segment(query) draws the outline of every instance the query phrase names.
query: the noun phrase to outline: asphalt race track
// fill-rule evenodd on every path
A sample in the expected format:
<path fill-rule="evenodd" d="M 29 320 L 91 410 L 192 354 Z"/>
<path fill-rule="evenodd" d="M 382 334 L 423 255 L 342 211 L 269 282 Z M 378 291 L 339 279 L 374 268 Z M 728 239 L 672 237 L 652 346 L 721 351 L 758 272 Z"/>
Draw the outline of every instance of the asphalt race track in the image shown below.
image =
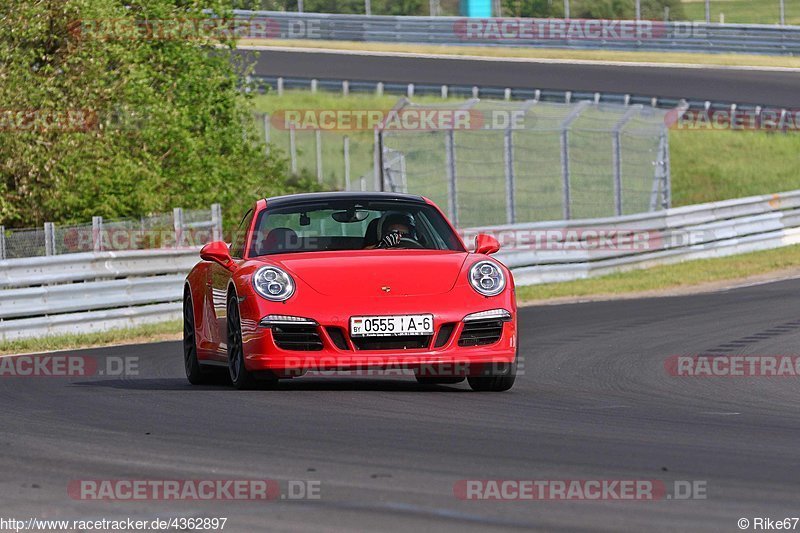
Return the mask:
<path fill-rule="evenodd" d="M 484 531 L 492 529 L 643 531 L 736 530 L 739 517 L 790 517 L 800 515 L 800 389 L 794 377 L 702 378 L 668 376 L 663 362 L 671 355 L 710 352 L 736 354 L 796 354 L 800 339 L 800 279 L 705 295 L 523 308 L 520 312 L 524 374 L 509 393 L 473 393 L 465 386 L 419 386 L 411 378 L 302 378 L 282 384 L 279 389 L 239 392 L 223 386 L 190 387 L 184 378 L 179 342 L 89 350 L 79 354 L 101 360 L 123 356 L 138 358 L 138 377 L 5 377 L 0 380 L 0 492 L 6 517 L 91 518 L 202 516 L 230 518 L 225 531 L 298 530 L 363 531 Z M 80 501 L 67 495 L 69 481 L 83 479 L 278 479 L 282 490 L 289 480 L 319 481 L 320 500 L 180 502 Z M 646 501 L 467 501 L 454 497 L 454 483 L 466 479 L 658 479 L 671 489 L 675 480 L 706 483 L 707 499 Z"/>
<path fill-rule="evenodd" d="M 269 50 L 259 52 L 255 64 L 255 74 L 268 76 L 341 79 L 409 83 L 448 84 L 579 91 L 593 91 L 670 98 L 679 98 L 789 107 L 796 107 L 798 90 L 800 86 L 800 72 L 788 70 L 747 70 L 732 68 L 672 68 L 657 66 L 522 62 L 353 55 Z M 254 52 L 239 51 L 246 55 Z"/>

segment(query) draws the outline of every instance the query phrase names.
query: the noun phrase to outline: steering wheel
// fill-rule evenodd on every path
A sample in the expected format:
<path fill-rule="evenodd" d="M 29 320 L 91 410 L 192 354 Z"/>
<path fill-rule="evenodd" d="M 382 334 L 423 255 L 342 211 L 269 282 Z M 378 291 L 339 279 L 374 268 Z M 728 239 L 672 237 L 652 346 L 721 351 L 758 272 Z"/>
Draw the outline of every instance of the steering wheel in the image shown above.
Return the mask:
<path fill-rule="evenodd" d="M 398 243 L 397 247 L 417 249 L 422 249 L 425 247 L 421 243 L 409 237 L 401 237 Z"/>

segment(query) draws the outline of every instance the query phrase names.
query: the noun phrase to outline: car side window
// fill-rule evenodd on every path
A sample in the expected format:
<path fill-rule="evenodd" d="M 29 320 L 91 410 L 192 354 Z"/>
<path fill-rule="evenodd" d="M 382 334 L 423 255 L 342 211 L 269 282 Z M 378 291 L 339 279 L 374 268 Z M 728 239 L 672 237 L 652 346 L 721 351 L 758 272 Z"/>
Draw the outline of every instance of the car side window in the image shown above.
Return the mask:
<path fill-rule="evenodd" d="M 244 251 L 247 238 L 247 232 L 249 231 L 252 221 L 254 213 L 252 208 L 244 217 L 233 237 L 232 243 L 230 249 L 230 254 L 232 258 L 242 259 L 244 255 Z"/>

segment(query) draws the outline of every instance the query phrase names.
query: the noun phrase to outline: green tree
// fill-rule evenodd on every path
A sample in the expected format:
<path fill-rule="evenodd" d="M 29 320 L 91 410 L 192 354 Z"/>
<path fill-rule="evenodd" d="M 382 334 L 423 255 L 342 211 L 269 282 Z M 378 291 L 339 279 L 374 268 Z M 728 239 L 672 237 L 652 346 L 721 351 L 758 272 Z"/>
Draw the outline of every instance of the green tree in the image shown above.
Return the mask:
<path fill-rule="evenodd" d="M 563 8 L 563 1 L 543 0 L 503 0 L 502 4 L 503 16 L 508 17 L 543 18 L 556 18 L 563 17 L 564 13 Z"/>
<path fill-rule="evenodd" d="M 248 68 L 232 60 L 230 52 L 235 40 L 224 33 L 187 32 L 164 38 L 147 38 L 143 30 L 131 31 L 131 22 L 142 21 L 183 21 L 207 18 L 201 10 L 209 7 L 224 16 L 222 1 L 138 0 L 5 0 L 0 6 L 0 222 L 9 227 L 40 225 L 43 221 L 84 222 L 94 215 L 109 217 L 137 216 L 181 206 L 188 208 L 206 207 L 213 202 L 221 202 L 227 214 L 234 217 L 260 193 L 266 195 L 294 190 L 284 177 L 286 163 L 276 156 L 268 157 L 258 144 L 247 97 L 239 88 L 239 78 Z M 81 115 L 88 118 L 67 128 L 50 124 L 51 118 Z M 25 110 L 35 111 L 40 122 L 33 125 L 19 120 Z"/>

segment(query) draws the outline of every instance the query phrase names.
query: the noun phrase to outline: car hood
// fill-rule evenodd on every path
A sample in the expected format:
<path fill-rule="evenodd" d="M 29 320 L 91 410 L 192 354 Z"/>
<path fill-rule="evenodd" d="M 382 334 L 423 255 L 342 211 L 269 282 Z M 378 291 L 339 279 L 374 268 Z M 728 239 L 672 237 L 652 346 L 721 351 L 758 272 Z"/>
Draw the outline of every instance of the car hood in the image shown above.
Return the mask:
<path fill-rule="evenodd" d="M 325 295 L 346 297 L 411 296 L 442 294 L 451 290 L 456 282 L 468 255 L 464 252 L 425 250 L 365 250 L 344 253 L 340 252 L 315 252 L 272 256 L 270 261 L 285 269 L 318 292 Z"/>

